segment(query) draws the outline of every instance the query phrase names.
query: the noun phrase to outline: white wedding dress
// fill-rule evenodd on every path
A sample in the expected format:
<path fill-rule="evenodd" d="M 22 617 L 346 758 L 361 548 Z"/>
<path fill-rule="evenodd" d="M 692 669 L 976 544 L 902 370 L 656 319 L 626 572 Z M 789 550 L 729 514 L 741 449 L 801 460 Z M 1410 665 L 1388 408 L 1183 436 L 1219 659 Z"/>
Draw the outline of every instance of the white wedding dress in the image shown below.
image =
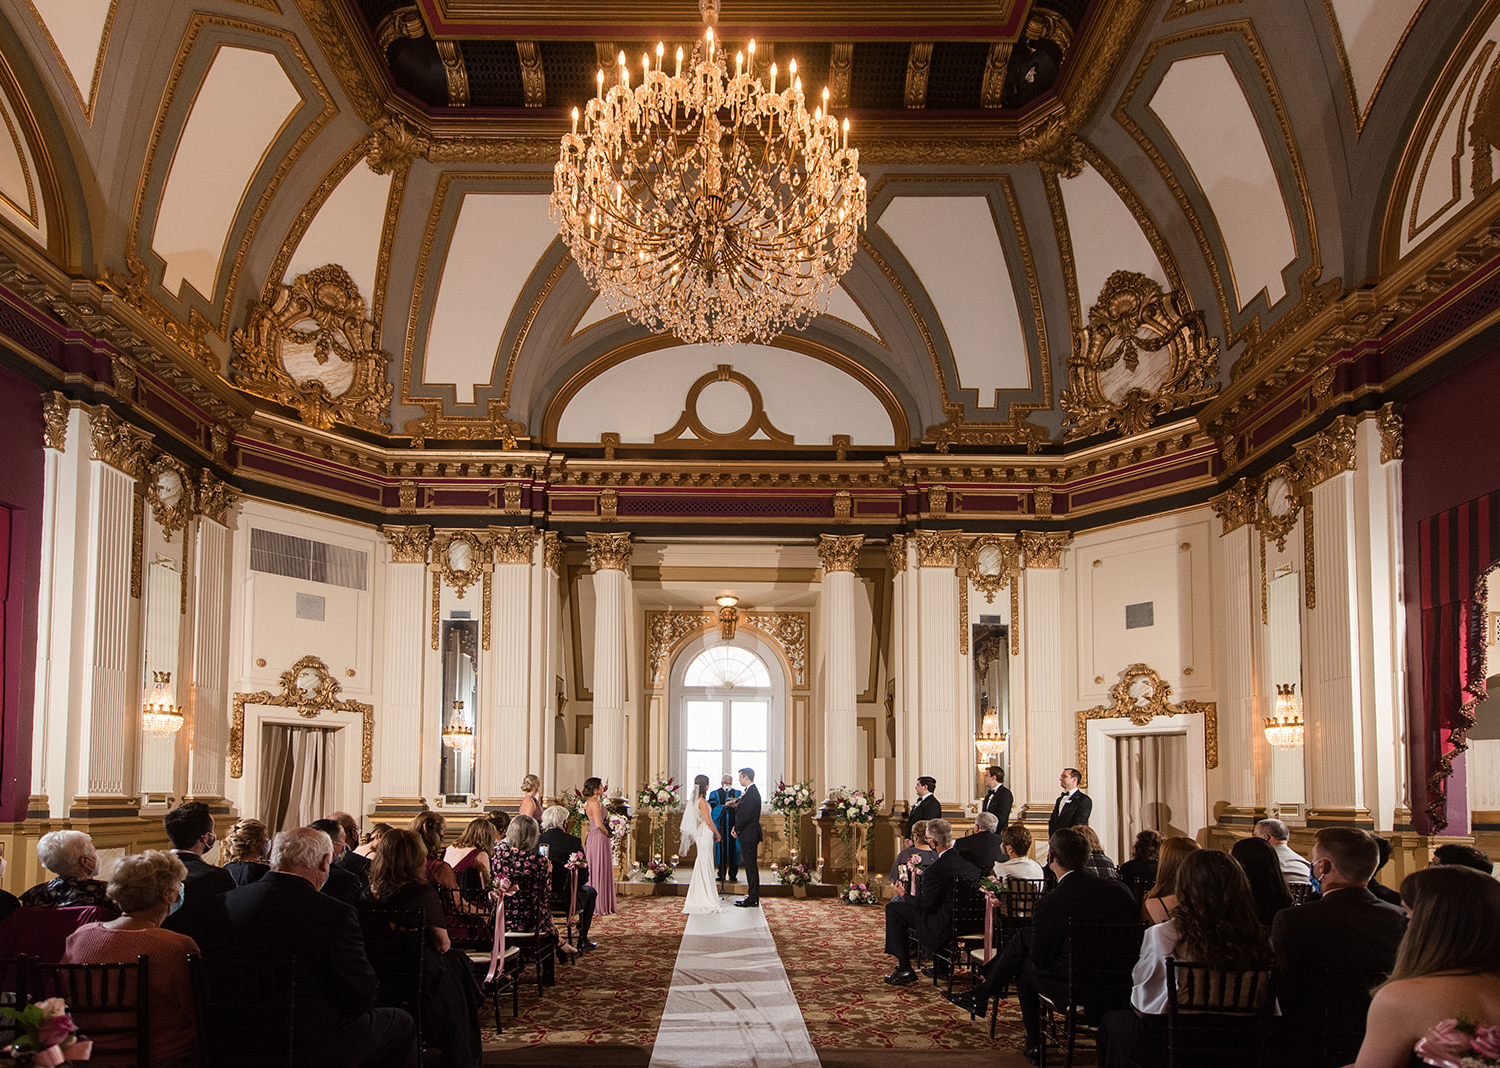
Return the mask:
<path fill-rule="evenodd" d="M 685 809 L 681 823 L 682 842 L 692 841 L 696 850 L 695 863 L 683 912 L 690 915 L 724 912 L 717 886 L 714 847 L 714 828 L 701 817 L 696 798 Z"/>

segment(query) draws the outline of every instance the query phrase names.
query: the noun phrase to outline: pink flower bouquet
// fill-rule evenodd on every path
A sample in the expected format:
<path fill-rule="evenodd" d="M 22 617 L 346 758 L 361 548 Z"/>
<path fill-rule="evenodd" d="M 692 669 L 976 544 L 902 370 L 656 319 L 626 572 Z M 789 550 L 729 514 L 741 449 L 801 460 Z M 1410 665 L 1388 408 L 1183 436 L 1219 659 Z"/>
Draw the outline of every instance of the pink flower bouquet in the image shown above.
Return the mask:
<path fill-rule="evenodd" d="M 1500 1027 L 1481 1024 L 1469 1017 L 1462 1015 L 1438 1023 L 1417 1044 L 1413 1052 L 1426 1063 L 1441 1068 L 1493 1068 L 1500 1065 Z"/>

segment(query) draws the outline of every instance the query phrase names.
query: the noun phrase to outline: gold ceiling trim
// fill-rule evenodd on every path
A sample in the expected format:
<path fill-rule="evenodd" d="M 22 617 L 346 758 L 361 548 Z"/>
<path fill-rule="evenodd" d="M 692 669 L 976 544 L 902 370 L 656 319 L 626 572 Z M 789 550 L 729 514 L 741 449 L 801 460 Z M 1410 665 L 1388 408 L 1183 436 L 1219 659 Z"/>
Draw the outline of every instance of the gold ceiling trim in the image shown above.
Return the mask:
<path fill-rule="evenodd" d="M 781 446 L 794 444 L 794 437 L 776 428 L 765 411 L 762 393 L 751 378 L 726 363 L 698 377 L 688 389 L 682 413 L 674 426 L 655 436 L 654 444 L 679 443 L 690 430 L 695 437 L 686 440 L 696 444 L 724 447 L 753 447 L 761 442 L 754 440 L 756 434 L 765 434 L 765 445 Z M 702 421 L 696 408 L 704 388 L 721 381 L 739 385 L 750 397 L 750 413 L 744 424 L 727 434 L 710 430 Z"/>
<path fill-rule="evenodd" d="M 1050 410 L 1053 406 L 1053 387 L 1051 369 L 1049 340 L 1045 319 L 1045 309 L 1030 238 L 1011 176 L 1003 173 L 998 180 L 1019 247 L 1025 271 L 1028 293 L 1031 301 L 1033 319 L 1037 334 L 1038 353 L 1042 372 L 1042 402 L 1034 404 L 1014 402 L 1008 406 L 1008 414 L 1014 419 L 1019 415 L 1023 421 L 1031 411 Z"/>
<path fill-rule="evenodd" d="M 900 298 L 909 316 L 917 328 L 922 339 L 939 392 L 941 405 L 946 411 L 951 403 L 948 392 L 946 379 L 932 334 L 913 298 L 893 268 L 869 240 L 865 234 L 860 239 L 860 248 L 875 263 Z M 880 192 L 883 182 L 869 193 L 869 200 L 874 203 Z"/>
<path fill-rule="evenodd" d="M 1323 0 L 1323 7 L 1330 26 L 1355 126 L 1356 135 L 1360 136 L 1394 63 L 1402 51 L 1413 29 L 1427 7 L 1428 0 L 1421 0 L 1389 55 L 1363 110 L 1361 110 L 1341 27 L 1332 0 Z"/>
<path fill-rule="evenodd" d="M 281 692 L 276 695 L 264 690 L 252 693 L 236 693 L 232 695 L 232 715 L 229 742 L 229 769 L 231 779 L 243 776 L 245 737 L 244 723 L 246 705 L 295 708 L 300 717 L 314 719 L 324 712 L 348 712 L 362 715 L 362 738 L 361 773 L 363 784 L 372 782 L 374 716 L 373 705 L 338 697 L 342 686 L 319 657 L 309 654 L 301 658 L 280 675 Z"/>
<path fill-rule="evenodd" d="M 79 228 L 78 223 L 70 218 L 65 206 L 56 166 L 50 153 L 48 141 L 7 57 L 0 53 L 0 87 L 22 127 L 20 133 L 30 153 L 37 172 L 36 178 L 42 212 L 47 219 L 46 250 L 59 265 L 79 270 L 82 254 L 74 235 Z"/>
<path fill-rule="evenodd" d="M 0 192 L 0 199 L 28 221 L 34 228 L 41 230 L 41 205 L 29 164 L 31 155 L 27 142 L 12 120 L 10 112 L 12 103 L 8 95 L 0 108 L 0 117 L 4 122 L 5 130 L 15 147 L 26 191 L 27 203 L 25 207 L 17 204 L 11 198 Z"/>
<path fill-rule="evenodd" d="M 664 668 L 682 646 L 704 632 L 719 630 L 717 614 L 713 612 L 667 611 L 647 610 L 645 621 L 647 642 L 646 659 L 647 689 L 660 691 L 665 687 Z M 805 690 L 808 686 L 807 656 L 808 652 L 809 613 L 803 612 L 761 612 L 740 610 L 737 627 L 755 630 L 777 651 L 791 681 L 791 690 Z"/>
<path fill-rule="evenodd" d="M 62 74 L 71 88 L 86 122 L 92 127 L 94 112 L 98 98 L 98 91 L 107 54 L 109 42 L 120 0 L 111 0 L 102 29 L 99 45 L 95 55 L 89 92 L 84 94 L 53 35 L 50 28 L 31 0 L 24 0 L 55 58 Z"/>
<path fill-rule="evenodd" d="M 1142 662 L 1131 665 L 1122 672 L 1120 680 L 1110 688 L 1111 704 L 1077 711 L 1075 745 L 1081 786 L 1088 786 L 1088 762 L 1087 725 L 1090 720 L 1113 718 L 1128 718 L 1136 726 L 1145 726 L 1157 717 L 1197 714 L 1204 716 L 1205 736 L 1205 764 L 1208 769 L 1216 769 L 1219 765 L 1216 703 L 1189 700 L 1178 703 L 1171 702 L 1172 688 L 1156 671 Z M 1147 688 L 1138 697 L 1131 692 L 1142 682 Z"/>
<path fill-rule="evenodd" d="M 386 322 L 385 313 L 391 265 L 395 257 L 395 245 L 406 185 L 410 174 L 409 163 L 393 167 L 379 247 L 371 310 L 372 319 L 383 326 Z"/>
<path fill-rule="evenodd" d="M 1074 346 L 1070 361 L 1076 354 L 1076 344 L 1083 328 L 1081 299 L 1070 225 L 1062 192 L 1060 178 L 1054 173 L 1045 172 L 1041 175 L 1045 191 L 1049 211 L 1057 238 L 1069 322 L 1070 340 Z M 1060 402 L 1067 395 L 1065 390 Z"/>
<path fill-rule="evenodd" d="M 289 263 L 307 231 L 327 200 L 358 163 L 368 154 L 372 137 L 367 134 L 358 139 L 348 150 L 335 161 L 309 195 L 289 227 L 267 272 L 261 291 L 261 302 L 268 305 L 274 302 L 278 286 L 283 280 Z"/>
<path fill-rule="evenodd" d="M 1142 196 L 1118 168 L 1086 140 L 1083 144 L 1086 161 L 1115 192 L 1137 223 L 1166 275 L 1168 286 L 1171 290 L 1187 291 L 1173 250 Z"/>
<path fill-rule="evenodd" d="M 531 329 L 537 320 L 544 304 L 574 261 L 565 246 L 561 255 L 540 287 L 517 331 L 517 335 L 511 347 L 501 386 L 500 397 L 503 412 L 509 410 L 514 372 Z M 549 245 L 523 285 L 521 292 L 529 285 L 553 246 Z M 560 243 L 560 239 L 554 239 L 554 244 Z"/>

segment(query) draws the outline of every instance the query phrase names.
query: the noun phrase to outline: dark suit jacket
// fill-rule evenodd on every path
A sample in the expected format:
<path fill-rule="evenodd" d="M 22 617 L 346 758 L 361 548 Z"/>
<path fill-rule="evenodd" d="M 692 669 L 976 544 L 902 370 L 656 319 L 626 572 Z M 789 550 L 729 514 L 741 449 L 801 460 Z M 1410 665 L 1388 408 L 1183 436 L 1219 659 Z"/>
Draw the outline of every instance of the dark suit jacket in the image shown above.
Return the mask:
<path fill-rule="evenodd" d="M 1083 871 L 1075 871 L 1066 874 L 1052 891 L 1042 894 L 1032 909 L 1032 939 L 1028 968 L 1045 979 L 1067 983 L 1067 946 L 1069 921 L 1093 923 L 1131 923 L 1139 920 L 1138 904 L 1122 882 L 1097 878 Z M 1124 977 L 1128 986 L 1129 970 L 1127 966 Z"/>
<path fill-rule="evenodd" d="M 1320 985 L 1320 970 L 1324 968 L 1389 972 L 1407 923 L 1403 908 L 1380 901 L 1364 886 L 1334 891 L 1318 900 L 1278 911 L 1272 924 L 1271 939 L 1277 958 L 1277 995 L 1284 1015 L 1291 1021 L 1310 1007 Z"/>
<path fill-rule="evenodd" d="M 1088 825 L 1092 809 L 1092 800 L 1079 789 L 1065 805 L 1054 804 L 1054 808 L 1049 818 L 1048 830 L 1049 836 L 1060 828 Z"/>
<path fill-rule="evenodd" d="M 345 851 L 334 864 L 359 878 L 363 883 L 368 884 L 370 870 L 372 863 L 371 859 L 356 853 L 351 849 Z"/>
<path fill-rule="evenodd" d="M 996 862 L 1008 859 L 1001 842 L 1000 835 L 995 832 L 976 832 L 956 839 L 955 848 L 979 870 L 981 874 L 991 874 Z"/>
<path fill-rule="evenodd" d="M 319 893 L 301 876 L 272 871 L 257 881 L 235 889 L 205 906 L 198 937 L 205 956 L 232 959 L 294 959 L 296 963 L 295 1040 L 299 1055 L 328 1046 L 335 1030 L 352 1023 L 373 1006 L 380 982 L 368 961 L 356 910 L 327 894 Z M 348 1063 L 330 1048 L 331 1063 Z"/>
<path fill-rule="evenodd" d="M 744 791 L 735 810 L 734 829 L 737 833 L 740 844 L 748 849 L 758 845 L 761 839 L 761 798 L 757 787 L 753 782 Z"/>
<path fill-rule="evenodd" d="M 952 915 L 955 880 L 961 878 L 978 879 L 981 873 L 956 847 L 947 850 L 922 872 L 918 888 L 918 909 L 916 929 L 922 947 L 933 947 L 946 938 Z"/>
<path fill-rule="evenodd" d="M 910 839 L 912 826 L 915 822 L 941 818 L 941 805 L 933 793 L 929 793 L 915 803 L 910 810 L 906 821 L 904 838 Z"/>
<path fill-rule="evenodd" d="M 986 794 L 982 810 L 994 814 L 998 821 L 997 831 L 1003 831 L 1009 824 L 1014 801 L 1012 791 L 1002 784 Z"/>
<path fill-rule="evenodd" d="M 207 904 L 222 894 L 235 889 L 237 885 L 233 876 L 223 868 L 205 862 L 199 854 L 174 850 L 172 854 L 185 864 L 187 872 L 184 882 L 184 904 L 161 924 L 163 928 L 197 939 L 199 918 Z"/>
<path fill-rule="evenodd" d="M 323 894 L 333 897 L 357 909 L 372 905 L 374 900 L 366 884 L 356 876 L 335 865 L 330 868 L 328 879 L 322 890 Z"/>
<path fill-rule="evenodd" d="M 558 827 L 543 832 L 539 838 L 538 847 L 547 846 L 547 855 L 551 865 L 551 887 L 549 904 L 552 909 L 561 910 L 567 908 L 567 892 L 572 876 L 566 866 L 567 862 L 574 852 L 583 852 L 583 845 L 579 837 L 569 834 L 564 828 Z M 580 890 L 587 884 L 589 870 L 586 866 L 578 870 L 578 883 Z"/>

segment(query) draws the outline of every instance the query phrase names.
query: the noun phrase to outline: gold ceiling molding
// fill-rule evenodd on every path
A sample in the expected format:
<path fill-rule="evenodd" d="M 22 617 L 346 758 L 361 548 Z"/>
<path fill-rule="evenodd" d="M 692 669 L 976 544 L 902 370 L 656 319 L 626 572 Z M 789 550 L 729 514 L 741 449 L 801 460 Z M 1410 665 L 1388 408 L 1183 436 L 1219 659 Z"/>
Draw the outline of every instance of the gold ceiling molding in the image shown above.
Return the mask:
<path fill-rule="evenodd" d="M 904 106 L 909 109 L 925 108 L 933 48 L 933 41 L 915 41 L 910 44 L 904 91 Z"/>
<path fill-rule="evenodd" d="M 457 42 L 452 40 L 437 40 L 436 49 L 443 66 L 447 84 L 448 96 L 447 104 L 451 107 L 466 107 L 469 103 L 469 89 L 467 72 L 463 54 Z"/>
<path fill-rule="evenodd" d="M 1033 40 L 1044 39 L 1056 43 L 1065 56 L 1072 45 L 1073 31 L 1066 19 L 1055 11 L 1034 8 L 1028 16 L 1024 36 Z"/>
<path fill-rule="evenodd" d="M 829 104 L 831 108 L 843 109 L 849 107 L 849 95 L 851 82 L 854 41 L 832 41 L 830 57 L 829 84 L 830 95 Z M 764 49 L 764 62 L 768 68 L 773 59 L 771 46 Z M 756 59 L 758 69 L 763 61 L 761 53 L 757 53 Z"/>
<path fill-rule="evenodd" d="M 794 444 L 793 436 L 776 429 L 765 411 L 762 395 L 752 379 L 728 364 L 719 364 L 716 369 L 700 376 L 689 388 L 682 413 L 672 428 L 655 436 L 655 443 L 661 444 L 681 441 L 690 430 L 697 443 L 744 449 L 758 447 L 776 447 Z M 731 382 L 741 387 L 749 396 L 750 412 L 744 424 L 730 432 L 721 433 L 710 430 L 698 415 L 697 405 L 702 393 L 710 384 Z M 765 436 L 757 440 L 756 434 Z"/>
<path fill-rule="evenodd" d="M 233 694 L 229 749 L 230 777 L 239 779 L 243 774 L 245 738 L 244 733 L 245 707 L 249 705 L 295 708 L 300 717 L 314 719 L 324 712 L 348 712 L 360 714 L 363 720 L 361 774 L 363 783 L 372 782 L 373 744 L 373 705 L 338 697 L 342 685 L 330 673 L 324 661 L 314 655 L 305 655 L 280 675 L 281 693 L 275 694 L 265 691 Z"/>
<path fill-rule="evenodd" d="M 591 571 L 612 570 L 626 571 L 633 549 L 630 533 L 597 533 L 589 532 L 587 536 L 587 549 Z"/>
<path fill-rule="evenodd" d="M 1089 314 L 1069 362 L 1070 388 L 1062 393 L 1060 403 L 1072 425 L 1065 435 L 1068 440 L 1116 430 L 1123 436 L 1134 436 L 1172 412 L 1206 400 L 1218 391 L 1218 339 L 1208 335 L 1202 311 L 1195 311 L 1182 291 L 1164 293 L 1159 283 L 1134 271 L 1117 270 L 1109 276 Z M 1103 382 L 1103 376 L 1119 365 L 1132 374 L 1138 370 L 1143 357 L 1165 352 L 1170 362 L 1150 388 L 1133 383 L 1121 395 Z"/>
<path fill-rule="evenodd" d="M 386 378 L 390 355 L 377 347 L 378 326 L 367 317 L 366 303 L 346 271 L 334 263 L 297 276 L 290 285 L 276 285 L 272 301 L 258 301 L 251 307 L 245 328 L 234 333 L 231 370 L 235 386 L 296 409 L 303 422 L 327 431 L 337 422 L 380 433 L 390 431 L 388 419 L 393 388 Z M 309 356 L 327 373 L 318 375 L 304 363 Z M 342 389 L 336 385 L 348 371 L 349 379 Z M 295 369 L 288 366 L 288 357 L 298 361 Z"/>
<path fill-rule="evenodd" d="M 41 15 L 31 0 L 25 0 L 36 24 L 36 28 L 40 30 L 55 58 L 61 73 L 71 88 L 86 122 L 92 125 L 104 63 L 113 26 L 120 0 L 110 0 L 93 64 L 89 89 L 86 94 L 78 83 L 58 44 L 54 38 L 47 22 Z"/>
<path fill-rule="evenodd" d="M 987 58 L 981 88 L 981 106 L 987 108 L 998 108 L 1002 106 L 1004 86 L 1013 44 L 1007 41 L 996 41 L 991 44 Z"/>
<path fill-rule="evenodd" d="M 1172 688 L 1157 672 L 1145 664 L 1136 662 L 1122 672 L 1120 680 L 1110 688 L 1111 704 L 1077 711 L 1076 734 L 1077 767 L 1081 776 L 1081 785 L 1087 786 L 1088 764 L 1087 725 L 1090 720 L 1113 718 L 1127 718 L 1137 726 L 1147 725 L 1155 718 L 1199 713 L 1204 717 L 1206 767 L 1213 770 L 1219 766 L 1216 704 L 1189 700 L 1178 703 L 1171 702 Z"/>
<path fill-rule="evenodd" d="M 1376 415 L 1381 442 L 1380 462 L 1384 464 L 1403 458 L 1404 450 L 1404 427 L 1403 420 L 1394 403 L 1387 403 L 1379 409 Z"/>
<path fill-rule="evenodd" d="M 544 107 L 546 102 L 545 75 L 539 44 L 535 41 L 517 41 L 516 45 L 520 64 L 525 107 Z"/>
<path fill-rule="evenodd" d="M 1086 161 L 1112 189 L 1129 211 L 1152 249 L 1166 276 L 1168 288 L 1175 291 L 1187 291 L 1172 248 L 1139 192 L 1111 160 L 1085 141 L 1084 148 Z"/>
<path fill-rule="evenodd" d="M 429 34 L 416 5 L 412 5 L 394 9 L 377 23 L 375 34 L 378 49 L 383 55 L 400 38 L 419 39 Z"/>
<path fill-rule="evenodd" d="M 195 496 L 193 482 L 186 466 L 170 455 L 160 453 L 147 466 L 144 475 L 144 496 L 168 544 L 176 532 L 185 529 L 195 511 Z"/>
<path fill-rule="evenodd" d="M 1256 498 L 1252 481 L 1245 478 L 1231 485 L 1227 490 L 1211 499 L 1209 503 L 1221 521 L 1221 537 L 1252 521 L 1256 513 Z"/>
<path fill-rule="evenodd" d="M 702 632 L 719 629 L 717 614 L 712 612 L 647 611 L 645 621 L 647 641 L 647 688 L 658 690 L 665 687 L 664 667 L 678 648 Z M 768 612 L 740 611 L 737 627 L 754 629 L 780 652 L 789 670 L 793 690 L 807 689 L 808 612 Z"/>
<path fill-rule="evenodd" d="M 1356 135 L 1362 134 L 1364 126 L 1394 62 L 1401 53 L 1413 28 L 1422 15 L 1428 0 L 1420 0 L 1401 35 L 1387 57 L 1386 62 L 1372 90 L 1363 110 L 1359 107 L 1358 95 L 1344 39 L 1343 30 L 1339 23 L 1333 0 L 1323 0 L 1324 12 L 1329 24 L 1343 76 L 1344 85 L 1355 126 Z M 1188 0 L 1177 0 L 1178 4 Z M 1227 0 L 1217 0 L 1221 3 Z"/>
<path fill-rule="evenodd" d="M 858 568 L 861 548 L 864 541 L 863 535 L 836 535 L 820 534 L 817 548 L 824 574 L 836 572 L 856 572 Z"/>
<path fill-rule="evenodd" d="M 198 510 L 203 517 L 221 525 L 226 524 L 229 510 L 239 498 L 239 492 L 215 476 L 211 471 L 204 469 L 199 472 L 196 492 Z"/>
<path fill-rule="evenodd" d="M 219 359 L 205 340 L 214 327 L 196 307 L 188 310 L 188 321 L 185 325 L 157 299 L 153 292 L 148 267 L 134 252 L 126 252 L 127 274 L 108 267 L 106 274 L 108 288 L 119 294 L 126 304 L 162 333 L 166 340 L 201 365 L 218 374 L 222 370 Z"/>
<path fill-rule="evenodd" d="M 60 453 L 65 452 L 66 448 L 68 414 L 71 407 L 65 396 L 59 392 L 51 392 L 43 396 L 43 429 L 44 447 L 54 449 Z"/>
<path fill-rule="evenodd" d="M 283 281 L 288 264 L 309 228 L 328 198 L 359 162 L 369 154 L 372 135 L 365 135 L 358 140 L 332 165 L 309 195 L 288 229 L 266 274 L 261 293 L 261 303 L 269 305 L 275 301 L 279 284 Z"/>
<path fill-rule="evenodd" d="M 433 528 L 427 524 L 416 526 L 382 526 L 380 529 L 390 545 L 391 563 L 405 563 L 426 564 L 428 560 L 428 550 L 433 538 Z"/>
<path fill-rule="evenodd" d="M 530 526 L 492 527 L 496 564 L 531 565 L 539 530 Z"/>
<path fill-rule="evenodd" d="M 1081 302 L 1078 286 L 1077 268 L 1073 250 L 1073 240 L 1060 181 L 1055 174 L 1043 173 L 1042 178 L 1049 211 L 1057 241 L 1069 322 L 1069 334 L 1074 346 L 1072 359 L 1076 358 L 1076 344 L 1083 332 Z M 1068 397 L 1065 389 L 1060 400 Z"/>

